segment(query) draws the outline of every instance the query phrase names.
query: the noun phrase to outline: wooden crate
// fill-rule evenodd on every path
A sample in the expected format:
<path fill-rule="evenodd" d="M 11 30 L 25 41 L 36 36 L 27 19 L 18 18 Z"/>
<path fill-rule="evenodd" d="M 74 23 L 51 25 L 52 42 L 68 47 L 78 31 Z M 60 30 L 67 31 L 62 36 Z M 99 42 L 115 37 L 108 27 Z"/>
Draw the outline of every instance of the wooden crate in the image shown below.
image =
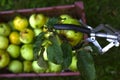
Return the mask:
<path fill-rule="evenodd" d="M 75 2 L 74 4 L 68 5 L 56 6 L 48 7 L 40 8 L 24 9 L 18 10 L 2 11 L 0 13 L 0 22 L 6 22 L 14 18 L 14 16 L 18 15 L 19 14 L 27 17 L 28 15 L 28 17 L 33 13 L 42 13 L 46 15 L 51 17 L 54 16 L 59 16 L 61 14 L 68 14 L 76 18 L 81 19 L 82 19 L 83 22 L 86 23 L 84 8 L 83 2 L 79 1 L 80 2 Z M 17 77 L 37 77 L 41 76 L 39 77 L 52 76 L 78 76 L 81 74 L 78 72 L 69 72 L 53 73 L 38 73 L 40 74 L 34 73 L 21 73 L 17 74 L 6 72 L 2 73 L 0 73 L 0 78 L 4 77 L 8 78 Z"/>

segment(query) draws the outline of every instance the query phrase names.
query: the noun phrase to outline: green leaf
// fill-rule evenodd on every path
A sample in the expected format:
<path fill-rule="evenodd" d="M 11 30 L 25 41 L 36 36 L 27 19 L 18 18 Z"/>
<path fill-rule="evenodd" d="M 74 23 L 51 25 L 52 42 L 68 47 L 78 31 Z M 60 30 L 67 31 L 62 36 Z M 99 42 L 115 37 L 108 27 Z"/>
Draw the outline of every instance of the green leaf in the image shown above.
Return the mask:
<path fill-rule="evenodd" d="M 35 60 L 37 60 L 39 51 L 41 50 L 42 44 L 44 40 L 44 34 L 46 33 L 43 32 L 41 33 L 37 36 L 33 46 L 34 59 Z"/>
<path fill-rule="evenodd" d="M 96 76 L 96 73 L 93 59 L 91 55 L 88 51 L 82 50 L 80 50 L 77 54 L 77 60 L 78 58 L 77 62 L 78 70 L 80 71 L 81 75 L 81 76 L 83 79 L 84 80 L 95 80 Z"/>
<path fill-rule="evenodd" d="M 49 31 L 53 31 L 51 30 L 55 27 L 53 27 L 55 23 L 56 25 L 59 21 L 59 18 L 53 17 L 51 18 L 47 21 L 46 26 L 47 26 Z"/>
<path fill-rule="evenodd" d="M 64 60 L 62 66 L 64 69 L 68 68 L 72 61 L 72 49 L 71 45 L 67 42 L 63 42 L 61 45 L 61 46 L 63 53 L 63 58 Z"/>
<path fill-rule="evenodd" d="M 55 35 L 54 36 L 50 36 L 49 40 L 53 43 L 47 47 L 47 52 L 48 60 L 49 60 L 56 64 L 62 64 L 63 62 L 63 53 L 60 45 L 59 44 L 59 43 Z"/>
<path fill-rule="evenodd" d="M 40 55 L 37 61 L 38 65 L 43 68 L 47 69 L 48 67 L 48 62 L 44 60 L 43 55 L 43 54 L 45 50 L 46 49 L 42 47 L 41 50 Z"/>

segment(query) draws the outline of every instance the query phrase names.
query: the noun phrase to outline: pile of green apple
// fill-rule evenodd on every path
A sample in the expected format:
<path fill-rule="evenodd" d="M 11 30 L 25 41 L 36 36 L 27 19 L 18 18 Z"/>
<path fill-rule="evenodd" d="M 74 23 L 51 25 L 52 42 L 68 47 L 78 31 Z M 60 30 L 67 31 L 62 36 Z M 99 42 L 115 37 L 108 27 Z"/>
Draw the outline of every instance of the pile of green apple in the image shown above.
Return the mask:
<path fill-rule="evenodd" d="M 9 22 L 1 22 L 0 25 L 0 69 L 8 69 L 10 72 L 15 73 L 28 73 L 33 72 L 37 73 L 52 72 L 61 72 L 62 70 L 61 65 L 54 64 L 54 63 L 49 61 L 47 58 L 47 54 L 45 51 L 43 55 L 44 59 L 48 61 L 48 63 L 49 67 L 46 69 L 39 66 L 36 60 L 34 60 L 33 47 L 34 42 L 37 35 L 38 36 L 41 32 L 45 31 L 44 32 L 48 30 L 44 28 L 45 23 L 46 24 L 50 17 L 46 16 L 42 14 L 32 14 L 28 17 L 30 18 L 23 16 L 16 16 Z M 77 32 L 70 30 L 62 30 L 57 32 L 59 32 L 59 34 L 64 35 L 71 45 L 74 46 L 78 44 L 82 39 L 83 38 L 83 34 L 79 32 Z M 80 24 L 78 20 L 67 14 L 63 14 L 58 16 L 61 18 L 61 21 L 59 21 L 63 24 L 74 24 L 78 25 Z M 73 71 L 77 71 L 77 65 L 76 67 L 77 60 L 75 56 L 73 56 L 71 66 L 70 64 L 69 69 Z M 45 35 L 48 36 L 49 36 L 49 34 Z"/>

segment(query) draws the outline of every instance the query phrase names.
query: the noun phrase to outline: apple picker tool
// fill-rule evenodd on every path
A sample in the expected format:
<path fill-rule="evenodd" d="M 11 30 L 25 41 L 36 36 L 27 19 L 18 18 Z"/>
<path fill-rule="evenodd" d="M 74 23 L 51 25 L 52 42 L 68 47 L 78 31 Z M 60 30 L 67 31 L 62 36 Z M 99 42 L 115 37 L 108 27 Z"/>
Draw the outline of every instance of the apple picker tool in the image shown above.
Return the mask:
<path fill-rule="evenodd" d="M 81 26 L 77 25 L 67 24 L 55 24 L 54 27 L 55 29 L 62 30 L 73 30 L 78 31 L 84 33 L 85 33 L 89 36 L 85 39 L 85 41 L 90 42 L 94 44 L 94 46 L 96 46 L 101 54 L 103 54 L 108 51 L 108 50 L 114 46 L 117 47 L 120 45 L 120 32 L 115 29 L 114 29 L 110 26 L 106 24 L 101 24 L 96 27 L 97 28 L 92 28 L 92 27 L 82 23 L 82 25 Z M 109 44 L 105 45 L 107 46 L 101 47 L 101 46 L 97 40 L 97 37 L 101 38 L 105 38 L 108 43 L 109 41 Z"/>

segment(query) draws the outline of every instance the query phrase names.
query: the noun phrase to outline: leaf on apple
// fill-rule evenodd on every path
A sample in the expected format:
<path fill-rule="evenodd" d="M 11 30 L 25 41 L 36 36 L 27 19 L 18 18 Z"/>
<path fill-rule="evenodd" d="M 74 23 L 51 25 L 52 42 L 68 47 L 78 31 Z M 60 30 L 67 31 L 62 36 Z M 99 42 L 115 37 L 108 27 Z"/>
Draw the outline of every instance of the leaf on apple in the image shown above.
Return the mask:
<path fill-rule="evenodd" d="M 59 44 L 59 43 L 55 35 L 51 36 L 50 35 L 49 39 L 52 43 L 52 44 L 48 46 L 47 50 L 48 60 L 49 60 L 54 63 L 57 64 L 62 64 L 63 62 L 63 52 L 60 45 Z"/>
<path fill-rule="evenodd" d="M 41 49 L 42 45 L 43 42 L 45 38 L 44 39 L 44 34 L 46 33 L 42 32 L 36 37 L 36 39 L 33 46 L 34 59 L 35 60 L 39 59 L 38 58 L 38 54 Z"/>
<path fill-rule="evenodd" d="M 80 50 L 77 54 L 77 60 L 78 58 L 77 62 L 78 70 L 80 71 L 81 75 L 81 76 L 83 79 L 84 80 L 95 80 L 96 76 L 96 73 L 94 63 L 93 58 L 89 52 L 84 50 Z"/>
<path fill-rule="evenodd" d="M 72 46 L 67 42 L 63 42 L 61 45 L 61 46 L 63 53 L 63 60 L 64 60 L 62 65 L 63 69 L 67 69 L 71 63 L 72 61 Z"/>

